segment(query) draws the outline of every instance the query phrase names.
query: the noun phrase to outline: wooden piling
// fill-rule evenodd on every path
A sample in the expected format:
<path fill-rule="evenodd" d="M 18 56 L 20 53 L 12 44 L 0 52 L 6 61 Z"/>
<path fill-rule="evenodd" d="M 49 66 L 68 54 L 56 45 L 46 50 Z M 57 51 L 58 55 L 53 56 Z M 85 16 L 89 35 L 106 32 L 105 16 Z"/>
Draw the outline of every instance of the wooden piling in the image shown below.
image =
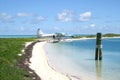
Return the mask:
<path fill-rule="evenodd" d="M 97 59 L 102 60 L 102 34 L 101 33 L 97 33 L 96 40 L 96 45 L 95 56 L 95 60 L 99 60 Z"/>

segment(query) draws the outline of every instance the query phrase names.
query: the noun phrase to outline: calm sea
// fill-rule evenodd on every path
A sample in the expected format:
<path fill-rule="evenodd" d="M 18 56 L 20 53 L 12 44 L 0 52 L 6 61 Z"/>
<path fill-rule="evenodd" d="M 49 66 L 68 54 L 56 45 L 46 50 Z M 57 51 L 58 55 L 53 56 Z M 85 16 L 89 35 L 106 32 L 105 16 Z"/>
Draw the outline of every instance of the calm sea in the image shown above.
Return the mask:
<path fill-rule="evenodd" d="M 0 38 L 36 38 L 38 36 L 34 35 L 0 35 Z"/>
<path fill-rule="evenodd" d="M 69 42 L 54 43 L 50 43 L 46 44 L 45 49 L 47 55 L 49 60 L 49 64 L 57 70 L 64 73 L 70 75 L 68 76 L 72 76 L 75 80 L 119 80 L 120 78 L 120 38 L 116 38 L 112 39 L 103 39 L 103 49 L 102 47 L 103 55 L 103 60 L 101 61 L 96 61 L 94 60 L 95 56 L 95 43 L 96 43 L 95 39 L 87 40 L 81 40 Z"/>

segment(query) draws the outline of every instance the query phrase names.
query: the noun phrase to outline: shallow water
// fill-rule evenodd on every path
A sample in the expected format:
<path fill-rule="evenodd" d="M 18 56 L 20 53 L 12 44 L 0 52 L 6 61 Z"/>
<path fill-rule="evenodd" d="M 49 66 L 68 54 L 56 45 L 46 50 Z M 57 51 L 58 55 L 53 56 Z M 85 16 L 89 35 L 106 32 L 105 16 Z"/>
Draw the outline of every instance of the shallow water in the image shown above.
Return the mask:
<path fill-rule="evenodd" d="M 54 43 L 50 43 L 46 44 L 45 49 L 47 55 L 49 60 L 49 64 L 57 70 L 61 72 L 69 75 L 77 79 L 74 80 L 119 80 L 120 78 L 120 46 L 119 48 L 120 42 L 120 38 L 115 38 L 117 39 L 103 39 L 103 60 L 101 61 L 96 61 L 94 60 L 95 54 L 95 39 L 87 40 L 81 40 L 69 42 Z"/>

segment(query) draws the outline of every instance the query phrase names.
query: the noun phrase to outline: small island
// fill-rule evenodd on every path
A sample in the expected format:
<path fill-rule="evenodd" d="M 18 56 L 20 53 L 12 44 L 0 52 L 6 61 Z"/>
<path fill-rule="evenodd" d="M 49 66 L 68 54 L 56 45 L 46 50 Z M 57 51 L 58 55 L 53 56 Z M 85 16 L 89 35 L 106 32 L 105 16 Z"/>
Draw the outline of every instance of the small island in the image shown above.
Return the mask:
<path fill-rule="evenodd" d="M 71 38 L 95 38 L 97 36 L 95 35 L 75 35 L 71 36 Z M 106 38 L 119 37 L 120 37 L 120 34 L 108 33 L 107 34 L 103 34 L 102 37 Z"/>

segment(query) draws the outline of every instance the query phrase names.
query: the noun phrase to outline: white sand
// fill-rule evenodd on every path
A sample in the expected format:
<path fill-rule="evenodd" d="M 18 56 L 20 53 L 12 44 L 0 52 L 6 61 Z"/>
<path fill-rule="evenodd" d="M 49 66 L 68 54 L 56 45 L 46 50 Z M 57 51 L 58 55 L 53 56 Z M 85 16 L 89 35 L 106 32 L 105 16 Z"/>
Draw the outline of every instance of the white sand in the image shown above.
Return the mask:
<path fill-rule="evenodd" d="M 97 39 L 95 37 L 91 38 L 88 38 L 84 37 L 82 38 L 73 38 L 67 39 L 65 40 L 69 42 L 70 41 L 82 40 L 94 39 Z"/>
<path fill-rule="evenodd" d="M 31 63 L 29 64 L 30 66 L 29 67 L 36 72 L 37 75 L 40 76 L 41 79 L 44 80 L 70 80 L 67 76 L 58 72 L 54 70 L 48 65 L 47 58 L 45 55 L 45 53 L 43 47 L 43 45 L 47 42 L 40 42 L 36 43 L 33 47 L 32 56 L 30 59 Z"/>
<path fill-rule="evenodd" d="M 79 40 L 87 40 L 92 39 L 96 39 L 96 37 L 89 38 L 83 37 L 81 38 L 75 38 L 65 39 L 66 42 L 69 42 Z M 120 37 L 102 37 L 102 39 L 107 39 L 116 38 L 120 38 Z"/>

